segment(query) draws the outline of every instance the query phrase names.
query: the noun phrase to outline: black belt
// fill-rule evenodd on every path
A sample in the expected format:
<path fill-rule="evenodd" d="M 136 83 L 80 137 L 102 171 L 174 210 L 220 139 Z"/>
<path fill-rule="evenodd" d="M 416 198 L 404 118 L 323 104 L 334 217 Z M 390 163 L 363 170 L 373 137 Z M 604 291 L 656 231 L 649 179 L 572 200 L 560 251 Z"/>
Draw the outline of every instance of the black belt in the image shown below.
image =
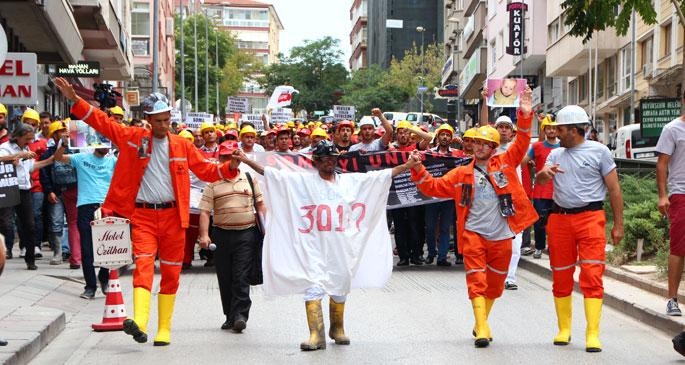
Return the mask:
<path fill-rule="evenodd" d="M 603 201 L 596 201 L 598 202 L 593 202 L 581 207 L 573 208 L 565 208 L 561 207 L 554 203 L 551 209 L 550 213 L 557 214 L 576 214 L 588 211 L 597 211 L 603 209 Z"/>
<path fill-rule="evenodd" d="M 135 205 L 136 208 L 153 209 L 157 210 L 160 209 L 164 209 L 173 208 L 177 206 L 177 203 L 174 201 L 169 201 L 171 202 L 157 203 L 136 202 Z"/>

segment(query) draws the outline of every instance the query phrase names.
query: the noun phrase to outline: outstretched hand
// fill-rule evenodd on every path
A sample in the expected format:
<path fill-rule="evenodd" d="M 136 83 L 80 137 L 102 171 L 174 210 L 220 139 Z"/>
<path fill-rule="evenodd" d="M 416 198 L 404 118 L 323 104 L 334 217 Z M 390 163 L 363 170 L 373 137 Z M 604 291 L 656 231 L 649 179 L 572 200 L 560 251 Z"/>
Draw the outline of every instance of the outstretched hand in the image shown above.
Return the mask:
<path fill-rule="evenodd" d="M 62 77 L 59 77 L 55 78 L 54 82 L 56 86 L 60 91 L 63 96 L 72 101 L 76 101 L 78 97 L 73 87 L 67 80 Z"/>
<path fill-rule="evenodd" d="M 519 105 L 521 112 L 525 115 L 530 115 L 532 112 L 532 91 L 530 87 L 526 85 L 526 87 L 520 96 L 520 101 Z"/>

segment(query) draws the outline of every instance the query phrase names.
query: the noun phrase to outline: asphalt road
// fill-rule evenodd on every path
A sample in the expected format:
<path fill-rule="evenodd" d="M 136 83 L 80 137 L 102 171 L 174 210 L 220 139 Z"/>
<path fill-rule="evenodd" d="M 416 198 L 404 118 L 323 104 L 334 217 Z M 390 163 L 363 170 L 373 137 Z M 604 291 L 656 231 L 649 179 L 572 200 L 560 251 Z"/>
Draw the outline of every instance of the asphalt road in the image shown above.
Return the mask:
<path fill-rule="evenodd" d="M 173 321 L 172 342 L 168 347 L 154 347 L 151 342 L 139 345 L 122 332 L 91 332 L 90 323 L 101 321 L 105 298 L 100 294 L 86 305 L 78 296 L 82 288 L 75 283 L 66 287 L 54 298 L 46 297 L 43 302 L 68 309 L 66 329 L 33 360 L 31 364 L 217 364 L 238 363 L 242 364 L 321 363 L 351 364 L 420 363 L 540 364 L 656 364 L 677 362 L 683 358 L 672 350 L 669 336 L 609 308 L 604 307 L 601 337 L 604 351 L 590 355 L 584 351 L 584 316 L 581 296 L 575 293 L 572 343 L 561 348 L 551 343 L 557 328 L 550 282 L 533 274 L 519 270 L 519 291 L 507 291 L 495 304 L 489 320 L 494 340 L 488 349 L 474 349 L 471 333 L 473 318 L 466 291 L 464 273 L 461 267 L 444 269 L 433 266 L 396 269 L 385 289 L 355 290 L 349 295 L 346 314 L 346 331 L 351 339 L 351 346 L 337 346 L 329 341 L 327 350 L 304 353 L 299 350 L 299 343 L 308 338 L 304 304 L 299 296 L 266 299 L 260 287 L 252 289 L 253 306 L 246 330 L 241 335 L 218 329 L 224 319 L 221 311 L 218 288 L 214 272 L 202 268 L 183 274 Z M 123 276 L 122 282 L 127 310 L 132 311 L 130 276 Z M 154 294 L 148 336 L 153 339 L 156 329 L 156 297 Z M 324 313 L 328 327 L 327 304 Z"/>

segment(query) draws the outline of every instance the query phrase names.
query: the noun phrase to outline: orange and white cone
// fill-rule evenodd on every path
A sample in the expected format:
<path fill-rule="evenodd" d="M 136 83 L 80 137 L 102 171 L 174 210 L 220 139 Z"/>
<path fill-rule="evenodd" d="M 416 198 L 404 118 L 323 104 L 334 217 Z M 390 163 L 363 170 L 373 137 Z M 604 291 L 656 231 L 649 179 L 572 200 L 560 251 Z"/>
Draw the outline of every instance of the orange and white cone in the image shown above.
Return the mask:
<path fill-rule="evenodd" d="M 106 297 L 105 308 L 102 323 L 92 325 L 93 330 L 98 331 L 114 331 L 123 330 L 123 322 L 127 317 L 120 283 L 117 269 L 112 269 L 110 272 Z"/>

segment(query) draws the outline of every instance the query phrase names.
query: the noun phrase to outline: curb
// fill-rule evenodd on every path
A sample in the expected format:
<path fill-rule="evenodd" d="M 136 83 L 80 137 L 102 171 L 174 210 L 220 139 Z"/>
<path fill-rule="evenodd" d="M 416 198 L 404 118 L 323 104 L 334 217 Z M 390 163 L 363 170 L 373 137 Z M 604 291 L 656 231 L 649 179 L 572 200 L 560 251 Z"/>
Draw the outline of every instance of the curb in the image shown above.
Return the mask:
<path fill-rule="evenodd" d="M 26 364 L 32 359 L 55 338 L 64 330 L 66 322 L 65 312 L 50 308 L 31 306 L 23 306 L 18 308 L 6 317 L 0 323 L 0 336 L 4 333 L 9 333 L 11 337 L 4 338 L 9 342 L 7 346 L 0 347 L 0 363 L 7 365 L 15 365 Z"/>
<path fill-rule="evenodd" d="M 683 324 L 665 315 L 658 313 L 651 309 L 619 297 L 605 290 L 604 295 L 604 303 L 610 307 L 669 335 L 683 331 Z M 637 278 L 620 273 L 614 268 L 609 269 L 607 265 L 607 276 L 646 291 L 659 295 L 663 294 L 663 289 L 641 278 Z M 551 281 L 552 276 L 552 272 L 550 268 L 533 262 L 522 257 L 519 263 L 519 267 L 536 274 Z M 574 291 L 580 293 L 578 282 L 576 281 L 574 285 Z"/>

